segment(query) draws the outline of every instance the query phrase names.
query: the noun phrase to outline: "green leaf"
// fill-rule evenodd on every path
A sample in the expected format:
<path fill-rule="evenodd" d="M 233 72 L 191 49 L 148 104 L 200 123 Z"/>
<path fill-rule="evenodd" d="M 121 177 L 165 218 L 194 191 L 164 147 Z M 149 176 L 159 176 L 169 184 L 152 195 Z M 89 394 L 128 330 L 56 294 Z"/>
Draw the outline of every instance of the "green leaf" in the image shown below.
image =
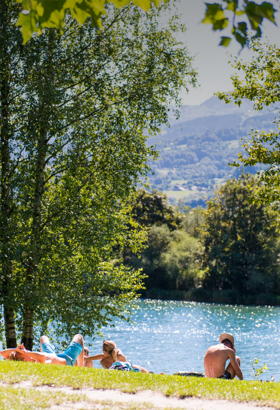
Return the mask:
<path fill-rule="evenodd" d="M 262 32 L 259 26 L 256 33 L 253 37 L 254 38 L 261 38 L 262 34 Z"/>
<path fill-rule="evenodd" d="M 228 2 L 227 0 L 228 6 L 227 5 L 226 9 L 231 11 L 235 11 L 237 7 L 237 2 L 236 0 L 234 1 L 229 0 Z"/>
<path fill-rule="evenodd" d="M 17 0 L 17 2 L 21 3 L 23 10 L 30 11 L 29 15 L 20 13 L 17 23 L 18 26 L 22 26 L 23 39 L 24 45 L 31 37 L 32 33 L 37 32 L 37 34 L 41 34 L 43 27 L 56 27 L 63 28 L 66 9 L 69 10 L 72 16 L 77 20 L 79 24 L 83 24 L 88 17 L 90 17 L 97 28 L 102 26 L 100 18 L 105 12 L 104 5 L 107 3 L 113 3 L 118 8 L 128 5 L 131 0 L 21 0 Z M 132 0 L 133 3 L 141 8 L 145 11 L 149 10 L 151 6 L 151 0 Z M 163 1 L 161 0 L 154 0 L 153 3 L 157 6 Z"/>
<path fill-rule="evenodd" d="M 264 2 L 260 5 L 259 5 L 254 2 L 247 2 L 245 9 L 245 12 L 247 15 L 251 25 L 252 30 L 257 30 L 259 26 L 260 25 L 261 25 L 264 18 L 265 18 L 272 22 L 276 24 L 274 16 L 274 14 L 276 11 L 271 3 L 265 2 Z"/>
<path fill-rule="evenodd" d="M 228 47 L 229 43 L 230 45 L 231 39 L 230 37 L 223 37 L 225 36 L 221 37 L 221 40 L 219 44 L 221 46 Z"/>
<path fill-rule="evenodd" d="M 238 23 L 238 27 L 233 30 L 233 33 L 237 41 L 241 44 L 242 48 L 246 45 L 248 44 L 247 28 L 247 24 L 244 22 Z"/>
<path fill-rule="evenodd" d="M 36 24 L 36 20 L 33 16 L 33 13 L 25 14 L 20 13 L 16 26 L 22 26 L 23 43 L 25 44 L 31 37 L 32 33 L 36 31 L 37 27 Z"/>
<path fill-rule="evenodd" d="M 143 10 L 148 11 L 150 9 L 151 3 L 150 5 L 150 0 L 133 0 L 133 3 L 142 8 Z"/>
<path fill-rule="evenodd" d="M 213 4 L 206 3 L 206 7 L 207 7 L 204 18 L 201 22 L 201 23 L 206 24 L 212 24 L 212 28 L 214 31 L 218 30 L 222 30 L 228 26 L 228 21 L 220 4 L 215 3 Z"/>

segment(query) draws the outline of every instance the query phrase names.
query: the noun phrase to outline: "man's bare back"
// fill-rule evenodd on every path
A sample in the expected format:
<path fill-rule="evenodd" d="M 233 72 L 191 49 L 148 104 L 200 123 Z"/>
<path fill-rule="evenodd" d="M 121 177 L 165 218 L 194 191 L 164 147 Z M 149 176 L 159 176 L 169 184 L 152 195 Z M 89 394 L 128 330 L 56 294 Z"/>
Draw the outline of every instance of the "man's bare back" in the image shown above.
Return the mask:
<path fill-rule="evenodd" d="M 206 377 L 213 378 L 219 378 L 232 379 L 236 376 L 241 380 L 243 379 L 243 375 L 240 367 L 241 363 L 240 358 L 235 355 L 235 351 L 234 344 L 233 346 L 229 340 L 228 342 L 217 344 L 219 345 L 212 346 L 208 349 L 205 355 L 204 362 Z M 228 359 L 231 360 L 229 364 L 226 369 L 226 363 Z"/>

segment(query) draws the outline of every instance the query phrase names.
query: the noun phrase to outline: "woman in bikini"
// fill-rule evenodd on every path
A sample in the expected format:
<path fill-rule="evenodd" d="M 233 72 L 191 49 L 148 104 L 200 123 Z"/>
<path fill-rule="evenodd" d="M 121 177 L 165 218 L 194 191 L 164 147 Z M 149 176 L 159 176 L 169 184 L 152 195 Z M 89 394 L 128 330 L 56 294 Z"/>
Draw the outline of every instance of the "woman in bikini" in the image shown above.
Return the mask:
<path fill-rule="evenodd" d="M 105 340 L 104 342 L 103 340 L 103 347 L 102 345 L 103 354 L 99 354 L 92 356 L 88 356 L 83 359 L 87 362 L 88 361 L 99 360 L 103 368 L 108 369 L 112 366 L 114 362 L 121 361 L 126 362 L 126 359 L 124 355 L 121 351 L 121 350 L 117 349 L 116 345 L 113 341 L 109 340 Z"/>
<path fill-rule="evenodd" d="M 127 362 L 126 358 L 120 349 L 117 349 L 116 345 L 113 341 L 109 340 L 104 340 L 103 343 L 102 350 L 103 348 L 103 354 L 96 354 L 98 355 L 84 357 L 84 361 L 86 362 L 96 360 L 100 360 L 100 362 L 103 368 L 108 369 L 114 364 L 112 363 L 121 362 Z M 149 371 L 140 366 L 134 364 L 133 368 L 145 373 Z"/>

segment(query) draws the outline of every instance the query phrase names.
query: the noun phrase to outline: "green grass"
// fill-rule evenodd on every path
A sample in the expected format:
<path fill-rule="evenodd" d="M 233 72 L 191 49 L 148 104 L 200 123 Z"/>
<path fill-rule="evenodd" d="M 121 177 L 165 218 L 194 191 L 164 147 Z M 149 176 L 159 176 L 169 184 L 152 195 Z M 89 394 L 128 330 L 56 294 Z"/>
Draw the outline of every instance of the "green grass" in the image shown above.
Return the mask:
<path fill-rule="evenodd" d="M 179 376 L 146 374 L 138 373 L 113 371 L 72 367 L 38 364 L 4 361 L 0 363 L 0 381 L 3 383 L 16 383 L 27 380 L 35 386 L 46 385 L 59 387 L 60 386 L 70 386 L 77 389 L 82 388 L 115 389 L 130 393 L 135 393 L 142 390 L 150 390 L 161 393 L 167 396 L 174 396 L 182 398 L 187 397 L 196 397 L 212 399 L 222 399 L 255 402 L 259 404 L 273 406 L 279 409 L 280 403 L 280 384 L 276 383 L 249 381 L 240 381 L 236 380 L 232 381 L 212 379 L 188 378 Z M 59 396 L 56 400 L 63 400 Z"/>
<path fill-rule="evenodd" d="M 126 402 L 122 403 L 118 402 L 113 402 L 109 400 L 90 400 L 85 395 L 79 394 L 68 394 L 57 391 L 55 392 L 49 391 L 45 392 L 41 392 L 33 388 L 5 387 L 0 387 L 0 410 L 7 410 L 15 409 L 20 410 L 40 410 L 47 409 L 53 406 L 63 405 L 70 409 L 74 404 L 79 403 L 79 405 L 85 405 L 85 409 L 89 408 L 99 410 L 157 410 L 157 408 L 148 403 L 140 403 Z M 79 409 L 82 410 L 83 408 L 79 406 Z M 172 410 L 176 410 L 173 407 Z"/>
<path fill-rule="evenodd" d="M 69 395 L 64 393 L 58 392 L 41 392 L 34 389 L 26 388 L 4 387 L 0 387 L 0 406 L 1 410 L 11 409 L 24 410 L 37 410 L 46 409 L 54 405 L 66 404 L 81 401 L 87 401 L 87 398 L 83 395 Z"/>

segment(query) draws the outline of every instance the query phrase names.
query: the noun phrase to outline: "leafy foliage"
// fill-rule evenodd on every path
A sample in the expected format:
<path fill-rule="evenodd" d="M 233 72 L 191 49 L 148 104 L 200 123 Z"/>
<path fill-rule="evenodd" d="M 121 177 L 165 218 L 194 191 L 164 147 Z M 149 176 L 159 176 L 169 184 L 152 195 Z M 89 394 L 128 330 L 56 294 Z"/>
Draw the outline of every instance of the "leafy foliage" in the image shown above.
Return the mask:
<path fill-rule="evenodd" d="M 242 48 L 247 45 L 249 45 L 248 28 L 247 22 L 241 21 L 236 22 L 236 19 L 241 16 L 246 16 L 248 22 L 251 30 L 255 31 L 255 38 L 262 36 L 261 27 L 264 19 L 268 20 L 276 25 L 275 16 L 276 9 L 274 9 L 273 4 L 269 2 L 262 2 L 260 5 L 253 1 L 243 0 L 241 5 L 241 1 L 235 0 L 224 0 L 217 3 L 206 3 L 206 10 L 204 18 L 201 22 L 204 24 L 211 24 L 214 31 L 219 30 L 225 30 L 231 20 L 231 31 L 236 41 L 240 44 Z M 232 37 L 221 36 L 220 45 L 226 47 L 230 44 Z M 227 17 L 225 13 L 230 13 L 231 19 Z"/>
<path fill-rule="evenodd" d="M 181 290 L 189 289 L 194 287 L 198 276 L 198 266 L 196 260 L 196 256 L 199 246 L 198 241 L 183 230 L 181 228 L 185 222 L 185 215 L 179 212 L 173 207 L 169 205 L 166 195 L 154 190 L 151 194 L 144 190 L 139 190 L 136 196 L 133 208 L 133 215 L 139 224 L 145 227 L 149 227 L 146 247 L 139 256 L 127 248 L 123 254 L 125 264 L 133 267 L 137 269 L 141 268 L 146 276 L 145 284 L 147 289 L 155 288 Z"/>
<path fill-rule="evenodd" d="M 151 193 L 143 189 L 139 189 L 133 202 L 132 215 L 140 225 L 147 227 L 154 225 L 156 226 L 167 225 L 171 231 L 179 228 L 182 224 L 182 215 L 176 211 L 173 207 L 168 204 L 168 199 L 166 195 L 154 189 Z"/>
<path fill-rule="evenodd" d="M 232 289 L 237 291 L 241 294 L 255 294 L 263 291 L 277 293 L 279 289 L 279 272 L 278 255 L 279 251 L 277 221 L 278 214 L 261 204 L 251 203 L 250 194 L 260 183 L 257 179 L 247 174 L 242 174 L 238 181 L 234 179 L 229 181 L 217 191 L 215 197 L 209 201 L 205 215 L 205 219 L 202 242 L 204 247 L 202 256 L 203 266 L 206 270 L 204 284 L 207 288 L 221 290 Z"/>
<path fill-rule="evenodd" d="M 240 163 L 246 167 L 261 164 L 265 167 L 264 171 L 259 174 L 260 180 L 265 184 L 265 189 L 256 188 L 252 194 L 253 200 L 269 203 L 274 202 L 278 207 L 280 197 L 279 194 L 280 178 L 279 167 L 280 162 L 279 153 L 279 132 L 280 126 L 278 101 L 279 103 L 279 77 L 280 71 L 279 67 L 280 49 L 274 45 L 266 44 L 262 45 L 257 41 L 253 41 L 251 47 L 255 54 L 252 62 L 246 64 L 235 58 L 234 65 L 237 70 L 243 72 L 245 76 L 244 80 L 240 80 L 238 74 L 232 77 L 234 91 L 226 94 L 222 92 L 218 94 L 219 98 L 225 100 L 226 104 L 232 101 L 236 104 L 241 105 L 245 98 L 254 102 L 254 110 L 261 111 L 266 106 L 271 106 L 274 119 L 268 132 L 264 130 L 262 126 L 260 131 L 256 129 L 251 131 L 251 139 L 244 142 L 245 153 L 240 153 L 238 160 L 232 163 L 239 168 Z"/>
<path fill-rule="evenodd" d="M 124 7 L 121 14 L 112 8 L 103 21 L 103 32 L 99 32 L 89 19 L 81 27 L 68 15 L 63 36 L 55 29 L 48 29 L 22 47 L 20 29 L 13 24 L 16 10 L 9 8 L 11 3 L 7 1 L 1 3 L 5 12 L 1 14 L 1 23 L 8 28 L 1 37 L 1 67 L 3 84 L 9 88 L 9 110 L 6 109 L 6 95 L 1 87 L 1 119 L 6 127 L 1 127 L 2 144 L 6 142 L 6 156 L 1 153 L 2 169 L 2 197 L 9 208 L 9 219 L 1 208 L 1 252 L 7 244 L 9 252 L 4 254 L 0 287 L 0 304 L 6 306 L 11 320 L 16 312 L 19 331 L 32 347 L 34 323 L 40 331 L 46 331 L 48 320 L 60 323 L 55 328 L 58 336 L 66 333 L 67 338 L 78 332 L 92 336 L 101 326 L 111 322 L 114 315 L 128 319 L 132 302 L 141 287 L 141 272 L 129 270 L 117 262 L 115 249 L 128 246 L 135 252 L 141 248 L 144 239 L 143 232 L 131 217 L 130 196 L 149 170 L 148 160 L 156 156 L 154 147 L 146 147 L 146 134 L 157 134 L 161 124 L 168 122 L 167 110 L 170 100 L 180 103 L 179 92 L 182 86 L 195 82 L 195 76 L 187 50 L 175 41 L 174 34 L 183 27 L 176 23 L 176 17 L 165 27 L 159 27 L 158 13 L 165 10 L 165 4 L 145 15 L 135 6 Z M 6 177 L 9 183 L 7 196 L 3 196 L 3 188 L 6 184 Z M 12 235 L 7 243 L 7 221 Z M 4 60 L 5 50 L 9 50 L 10 61 Z M 18 69 L 17 76 L 10 69 L 14 66 Z M 4 169 L 9 171 L 3 176 Z"/>
<path fill-rule="evenodd" d="M 259 360 L 256 358 L 251 364 L 252 367 L 251 374 L 254 378 L 255 380 L 259 380 L 260 376 L 266 371 L 268 370 L 268 368 L 265 363 L 262 367 L 257 367 Z"/>
<path fill-rule="evenodd" d="M 21 0 L 16 0 L 21 4 L 23 9 L 19 16 L 17 24 L 22 27 L 23 41 L 25 43 L 30 39 L 33 33 L 41 34 L 43 29 L 56 27 L 62 30 L 64 29 L 66 13 L 70 13 L 73 18 L 81 25 L 90 17 L 94 26 L 101 28 L 102 26 L 102 17 L 106 12 L 105 6 L 108 2 L 104 0 Z M 140 7 L 147 12 L 153 3 L 157 7 L 162 0 L 110 0 L 109 2 L 113 4 L 117 8 L 123 7 L 129 5 L 131 2 Z"/>
<path fill-rule="evenodd" d="M 65 16 L 68 11 L 79 24 L 84 23 L 89 16 L 97 27 L 102 27 L 102 17 L 106 12 L 105 4 L 111 3 L 118 8 L 126 6 L 131 2 L 147 11 L 152 7 L 160 4 L 162 0 L 82 0 L 17 0 L 22 6 L 22 11 L 19 16 L 17 24 L 22 27 L 23 38 L 25 43 L 30 39 L 33 33 L 41 34 L 44 28 L 57 27 L 63 30 Z M 224 30 L 228 27 L 230 19 L 225 15 L 230 13 L 232 25 L 231 31 L 236 41 L 241 44 L 242 48 L 246 45 L 248 45 L 247 22 L 236 22 L 236 18 L 240 16 L 246 16 L 252 30 L 256 32 L 256 37 L 262 36 L 261 29 L 264 18 L 275 24 L 275 10 L 272 3 L 268 2 L 263 2 L 259 4 L 253 1 L 243 0 L 242 4 L 240 7 L 241 0 L 225 0 L 215 3 L 206 3 L 206 10 L 202 23 L 212 25 L 212 30 Z M 226 47 L 230 44 L 232 38 L 227 36 L 221 36 L 220 45 Z"/>

